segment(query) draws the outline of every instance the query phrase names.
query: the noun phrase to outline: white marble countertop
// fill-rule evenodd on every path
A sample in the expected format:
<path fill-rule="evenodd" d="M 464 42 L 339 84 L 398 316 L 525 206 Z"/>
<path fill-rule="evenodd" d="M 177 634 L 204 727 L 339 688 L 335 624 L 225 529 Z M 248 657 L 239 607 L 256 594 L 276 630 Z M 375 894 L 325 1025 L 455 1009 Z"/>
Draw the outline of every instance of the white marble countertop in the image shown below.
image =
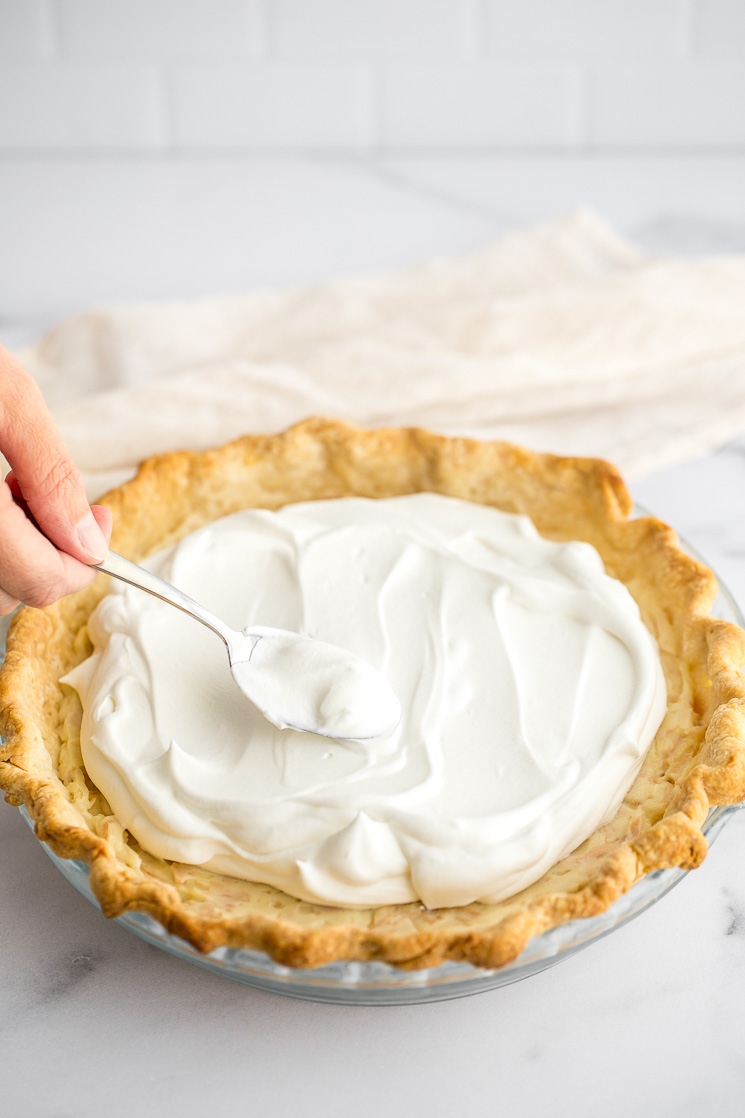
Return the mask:
<path fill-rule="evenodd" d="M 730 821 L 704 864 L 650 911 L 578 955 L 527 981 L 467 999 L 420 1006 L 368 1009 L 297 1002 L 232 984 L 162 953 L 106 920 L 61 878 L 14 809 L 0 808 L 1 1029 L 4 1070 L 0 1111 L 9 1118 L 86 1118 L 90 1115 L 327 1114 L 449 1116 L 475 1109 L 530 1118 L 549 1112 L 581 1118 L 644 1115 L 733 1116 L 743 1114 L 745 985 L 745 811 Z M 0 237 L 7 266 L 0 276 L 0 335 L 13 344 L 65 312 L 117 298 L 180 296 L 298 281 L 400 263 L 481 244 L 501 230 L 589 203 L 653 250 L 692 252 L 745 250 L 745 165 L 737 159 L 698 161 L 677 159 L 430 159 L 356 162 L 289 158 L 242 161 L 13 161 L 0 168 Z M 702 459 L 648 477 L 632 486 L 637 499 L 674 525 L 706 556 L 742 603 L 745 595 L 745 437 Z"/>

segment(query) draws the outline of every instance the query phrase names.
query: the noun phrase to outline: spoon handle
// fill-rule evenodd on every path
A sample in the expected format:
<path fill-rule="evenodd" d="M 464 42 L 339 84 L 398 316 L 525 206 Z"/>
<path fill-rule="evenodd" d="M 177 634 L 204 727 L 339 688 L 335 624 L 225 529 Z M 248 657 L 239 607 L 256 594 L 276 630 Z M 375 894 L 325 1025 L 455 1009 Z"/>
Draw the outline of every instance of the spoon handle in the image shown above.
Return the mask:
<path fill-rule="evenodd" d="M 109 550 L 101 563 L 94 565 L 97 570 L 143 590 L 187 613 L 216 633 L 231 651 L 231 638 L 235 636 L 234 632 L 217 617 L 197 602 L 171 584 L 140 566 Z"/>

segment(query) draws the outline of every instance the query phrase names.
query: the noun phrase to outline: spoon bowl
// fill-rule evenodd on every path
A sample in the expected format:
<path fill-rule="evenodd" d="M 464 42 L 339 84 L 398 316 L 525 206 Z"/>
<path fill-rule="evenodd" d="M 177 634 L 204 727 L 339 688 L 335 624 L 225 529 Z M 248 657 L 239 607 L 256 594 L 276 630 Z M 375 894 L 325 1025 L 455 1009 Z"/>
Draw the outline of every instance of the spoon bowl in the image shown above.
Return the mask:
<path fill-rule="evenodd" d="M 361 740 L 385 736 L 393 732 L 402 717 L 400 703 L 387 681 L 364 659 L 340 647 L 288 630 L 257 626 L 238 631 L 231 628 L 199 603 L 163 579 L 112 551 L 95 568 L 100 571 L 149 593 L 189 615 L 217 634 L 226 646 L 232 675 L 239 688 L 270 722 L 281 729 L 292 729 L 334 739 Z"/>

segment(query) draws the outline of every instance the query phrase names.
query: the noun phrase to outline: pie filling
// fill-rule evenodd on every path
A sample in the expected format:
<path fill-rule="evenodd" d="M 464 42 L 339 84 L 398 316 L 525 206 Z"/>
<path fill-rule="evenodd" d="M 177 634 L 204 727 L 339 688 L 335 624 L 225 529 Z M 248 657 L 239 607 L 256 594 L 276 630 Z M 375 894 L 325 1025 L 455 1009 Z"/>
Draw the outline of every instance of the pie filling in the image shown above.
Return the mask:
<path fill-rule="evenodd" d="M 500 901 L 534 882 L 617 811 L 666 712 L 666 690 L 656 646 L 627 588 L 606 574 L 598 553 L 586 543 L 554 543 L 541 538 L 529 519 L 450 497 L 425 493 L 377 500 L 347 498 L 243 511 L 200 529 L 144 563 L 237 628 L 261 625 L 297 630 L 363 656 L 388 681 L 403 705 L 403 718 L 392 735 L 366 741 L 337 741 L 270 725 L 233 682 L 224 648 L 215 635 L 147 594 L 117 582 L 88 622 L 94 654 L 65 678 L 83 702 L 82 748 L 85 768 L 123 825 L 150 854 L 277 887 L 303 900 L 349 908 L 420 901 L 429 908 Z"/>

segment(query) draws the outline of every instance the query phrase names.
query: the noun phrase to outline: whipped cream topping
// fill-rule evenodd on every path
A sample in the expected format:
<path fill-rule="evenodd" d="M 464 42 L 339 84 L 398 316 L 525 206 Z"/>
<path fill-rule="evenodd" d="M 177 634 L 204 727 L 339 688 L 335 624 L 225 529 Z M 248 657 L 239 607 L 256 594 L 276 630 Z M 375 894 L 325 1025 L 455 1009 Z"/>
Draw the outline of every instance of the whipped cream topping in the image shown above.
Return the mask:
<path fill-rule="evenodd" d="M 269 625 L 299 631 L 359 654 L 387 679 L 402 703 L 402 719 L 393 734 L 368 741 L 338 741 L 271 726 L 234 684 L 221 642 L 170 607 L 124 584 L 114 584 L 89 621 L 94 654 L 65 678 L 83 701 L 82 749 L 86 769 L 123 824 L 151 854 L 270 884 L 300 898 L 345 907 L 421 901 L 429 908 L 501 900 L 530 884 L 616 812 L 664 715 L 667 696 L 656 647 L 627 588 L 605 574 L 599 554 L 588 544 L 547 542 L 528 519 L 436 494 L 418 494 L 376 501 L 352 498 L 241 512 L 199 530 L 144 564 L 197 599 L 236 628 Z"/>

